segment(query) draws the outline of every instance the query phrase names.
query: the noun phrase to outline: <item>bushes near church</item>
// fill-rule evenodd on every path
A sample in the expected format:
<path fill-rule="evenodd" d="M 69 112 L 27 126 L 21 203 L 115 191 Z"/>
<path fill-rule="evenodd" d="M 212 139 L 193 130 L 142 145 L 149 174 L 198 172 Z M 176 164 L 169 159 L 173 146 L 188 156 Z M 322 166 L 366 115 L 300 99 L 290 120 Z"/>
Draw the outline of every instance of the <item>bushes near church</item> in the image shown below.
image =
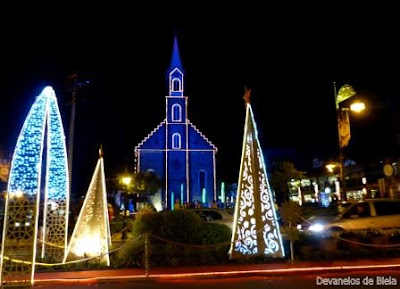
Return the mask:
<path fill-rule="evenodd" d="M 135 266 L 144 267 L 144 248 L 145 236 L 147 233 L 149 248 L 149 264 L 151 267 L 158 266 L 175 266 L 198 265 L 220 264 L 228 262 L 228 253 L 231 236 L 231 229 L 225 225 L 221 224 L 203 222 L 198 215 L 189 210 L 175 210 L 177 211 L 152 212 L 141 215 L 133 222 L 132 227 L 133 238 L 129 240 L 125 247 L 119 251 L 117 259 L 120 266 Z"/>

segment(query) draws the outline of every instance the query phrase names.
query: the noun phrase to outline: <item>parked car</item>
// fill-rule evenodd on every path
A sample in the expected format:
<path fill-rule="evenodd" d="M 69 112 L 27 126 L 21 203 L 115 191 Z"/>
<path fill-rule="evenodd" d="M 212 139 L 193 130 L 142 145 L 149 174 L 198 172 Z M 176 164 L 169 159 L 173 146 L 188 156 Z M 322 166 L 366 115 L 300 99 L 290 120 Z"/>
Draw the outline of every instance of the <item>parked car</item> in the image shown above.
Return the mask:
<path fill-rule="evenodd" d="M 342 211 L 329 215 L 317 215 L 311 217 L 306 221 L 297 227 L 302 231 L 310 233 L 323 233 L 330 234 L 334 232 L 341 232 L 354 230 L 375 229 L 379 229 L 400 228 L 400 199 L 370 199 L 351 203 Z"/>
<path fill-rule="evenodd" d="M 233 215 L 222 209 L 206 208 L 196 208 L 191 210 L 197 214 L 198 214 L 203 221 L 219 223 L 226 225 L 232 230 L 233 226 Z"/>

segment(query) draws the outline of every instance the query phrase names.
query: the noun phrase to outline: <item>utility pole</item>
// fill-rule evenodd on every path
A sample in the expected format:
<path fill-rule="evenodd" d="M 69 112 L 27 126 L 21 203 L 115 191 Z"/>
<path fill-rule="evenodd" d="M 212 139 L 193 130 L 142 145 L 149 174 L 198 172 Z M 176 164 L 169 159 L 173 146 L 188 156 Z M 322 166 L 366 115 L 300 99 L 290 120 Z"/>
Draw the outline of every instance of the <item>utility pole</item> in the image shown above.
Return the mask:
<path fill-rule="evenodd" d="M 76 97 L 78 88 L 80 88 L 89 84 L 89 81 L 79 82 L 78 81 L 78 75 L 79 74 L 76 73 L 69 75 L 68 80 L 70 82 L 72 82 L 71 95 L 71 112 L 69 129 L 68 148 L 68 158 L 69 180 L 69 187 L 71 191 L 72 179 L 72 175 L 73 155 L 74 141 L 75 119 L 76 111 L 77 95 Z"/>
<path fill-rule="evenodd" d="M 341 139 L 341 134 L 340 127 L 341 121 L 343 117 L 341 109 L 339 105 L 340 101 L 338 99 L 338 95 L 336 86 L 336 82 L 333 82 L 334 94 L 335 101 L 336 107 L 336 114 L 338 133 L 339 156 L 340 180 L 341 183 L 339 195 L 339 200 L 346 200 L 346 189 L 347 191 L 344 169 L 344 157 L 342 144 Z M 348 115 L 346 110 L 347 119 Z"/>
<path fill-rule="evenodd" d="M 77 80 L 77 74 L 72 74 L 74 75 L 69 76 L 69 80 L 73 81 L 72 85 L 71 96 L 71 108 L 70 123 L 69 128 L 68 149 L 68 159 L 69 179 L 69 186 L 71 191 L 72 177 L 72 166 L 73 156 L 74 134 L 75 118 L 76 106 L 76 102 Z"/>
<path fill-rule="evenodd" d="M 359 101 L 354 102 L 350 107 L 341 107 L 340 103 L 352 97 L 356 94 L 355 90 L 349 84 L 343 85 L 336 93 L 336 82 L 333 82 L 334 93 L 336 109 L 337 116 L 338 134 L 339 153 L 340 171 L 340 176 L 342 183 L 342 190 L 341 199 L 346 200 L 347 196 L 346 191 L 347 191 L 345 178 L 346 178 L 344 163 L 345 159 L 343 153 L 343 148 L 347 146 L 351 137 L 350 131 L 350 127 L 349 110 L 356 112 L 360 112 L 365 109 L 365 104 Z"/>

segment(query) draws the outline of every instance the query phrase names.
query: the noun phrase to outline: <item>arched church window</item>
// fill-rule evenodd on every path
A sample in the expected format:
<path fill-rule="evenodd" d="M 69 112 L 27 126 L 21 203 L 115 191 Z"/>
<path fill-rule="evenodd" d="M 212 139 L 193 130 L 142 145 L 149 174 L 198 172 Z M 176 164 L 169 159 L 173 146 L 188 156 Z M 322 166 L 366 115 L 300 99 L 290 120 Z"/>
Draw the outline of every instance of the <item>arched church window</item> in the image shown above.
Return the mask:
<path fill-rule="evenodd" d="M 172 121 L 176 122 L 180 122 L 182 119 L 182 108 L 179 104 L 176 104 L 172 105 Z"/>
<path fill-rule="evenodd" d="M 181 137 L 179 133 L 174 133 L 172 136 L 172 148 L 175 149 L 180 149 L 181 147 Z"/>
<path fill-rule="evenodd" d="M 181 88 L 181 82 L 179 78 L 174 78 L 172 81 L 172 87 L 173 91 L 179 91 L 183 90 Z"/>

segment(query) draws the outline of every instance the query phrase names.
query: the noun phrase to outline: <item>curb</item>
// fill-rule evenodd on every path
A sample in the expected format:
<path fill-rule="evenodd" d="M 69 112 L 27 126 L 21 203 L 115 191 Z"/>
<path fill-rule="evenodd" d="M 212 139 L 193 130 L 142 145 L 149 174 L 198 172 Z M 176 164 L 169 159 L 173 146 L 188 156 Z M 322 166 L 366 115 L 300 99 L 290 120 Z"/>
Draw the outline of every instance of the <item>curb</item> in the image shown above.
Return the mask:
<path fill-rule="evenodd" d="M 379 270 L 396 269 L 396 268 L 400 269 L 400 263 L 395 264 L 381 264 L 361 265 L 329 266 L 307 267 L 284 268 L 272 269 L 242 270 L 223 271 L 205 272 L 176 273 L 150 274 L 147 277 L 145 274 L 139 275 L 104 276 L 81 278 L 63 278 L 41 279 L 36 279 L 34 282 L 35 285 L 58 284 L 90 284 L 110 282 L 117 282 L 126 281 L 130 282 L 137 281 L 144 281 L 153 282 L 162 279 L 204 279 L 219 278 L 240 277 L 263 276 L 290 274 L 295 274 L 311 272 L 326 272 L 345 271 L 349 270 L 353 271 L 369 269 Z"/>

